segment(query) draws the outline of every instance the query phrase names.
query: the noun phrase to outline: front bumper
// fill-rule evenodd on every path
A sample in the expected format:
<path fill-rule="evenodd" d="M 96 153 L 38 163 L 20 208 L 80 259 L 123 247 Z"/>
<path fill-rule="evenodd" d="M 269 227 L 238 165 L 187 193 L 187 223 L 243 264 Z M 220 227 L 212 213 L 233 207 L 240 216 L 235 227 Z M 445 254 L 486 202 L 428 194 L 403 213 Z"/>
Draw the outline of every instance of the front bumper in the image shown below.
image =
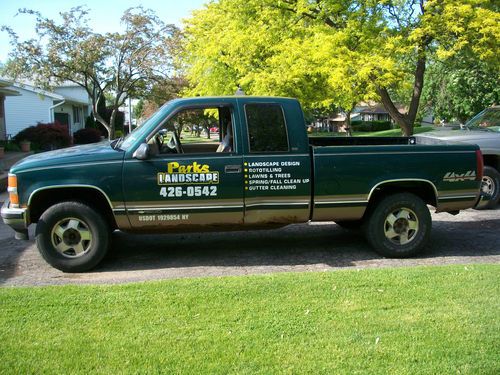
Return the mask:
<path fill-rule="evenodd" d="M 1 216 L 5 224 L 9 225 L 12 228 L 17 232 L 25 232 L 29 225 L 27 218 L 28 218 L 27 212 L 27 208 L 16 208 L 10 207 L 10 202 L 7 198 L 1 209 Z"/>

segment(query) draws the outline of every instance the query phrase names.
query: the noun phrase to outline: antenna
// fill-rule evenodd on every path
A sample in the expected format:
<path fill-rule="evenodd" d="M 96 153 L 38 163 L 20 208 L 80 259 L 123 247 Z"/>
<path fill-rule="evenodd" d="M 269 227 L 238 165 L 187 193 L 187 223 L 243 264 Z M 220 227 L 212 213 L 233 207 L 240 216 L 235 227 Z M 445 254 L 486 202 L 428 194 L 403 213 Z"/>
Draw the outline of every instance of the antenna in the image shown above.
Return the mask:
<path fill-rule="evenodd" d="M 245 93 L 239 85 L 238 86 L 238 87 L 235 93 L 235 96 L 244 96 L 245 94 Z"/>

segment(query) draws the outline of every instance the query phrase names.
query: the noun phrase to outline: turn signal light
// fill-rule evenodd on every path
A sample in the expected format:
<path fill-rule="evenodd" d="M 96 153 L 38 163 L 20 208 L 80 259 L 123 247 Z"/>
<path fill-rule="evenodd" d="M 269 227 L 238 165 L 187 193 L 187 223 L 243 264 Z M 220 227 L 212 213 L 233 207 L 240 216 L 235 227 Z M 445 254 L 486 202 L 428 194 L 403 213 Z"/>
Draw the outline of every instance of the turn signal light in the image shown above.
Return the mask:
<path fill-rule="evenodd" d="M 9 174 L 8 177 L 8 187 L 13 187 L 17 188 L 17 176 L 13 174 Z"/>
<path fill-rule="evenodd" d="M 8 186 L 9 200 L 12 206 L 15 207 L 19 207 L 19 198 L 17 188 L 17 176 L 13 174 L 9 174 L 8 177 Z"/>

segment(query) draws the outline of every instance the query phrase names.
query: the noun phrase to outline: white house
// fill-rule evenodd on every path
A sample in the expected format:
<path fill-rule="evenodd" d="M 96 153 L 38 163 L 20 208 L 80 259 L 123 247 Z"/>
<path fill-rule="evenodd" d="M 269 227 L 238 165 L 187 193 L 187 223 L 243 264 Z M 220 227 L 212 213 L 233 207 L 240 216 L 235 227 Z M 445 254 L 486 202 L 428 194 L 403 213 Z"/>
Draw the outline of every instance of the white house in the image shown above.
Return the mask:
<path fill-rule="evenodd" d="M 4 102 L 4 124 L 5 130 L 4 134 L 8 138 L 12 137 L 25 128 L 35 125 L 40 122 L 45 123 L 57 122 L 68 127 L 68 131 L 71 135 L 78 130 L 84 128 L 86 118 L 90 112 L 90 100 L 85 90 L 79 86 L 69 83 L 55 88 L 54 92 L 50 92 L 38 89 L 29 84 L 13 83 L 7 89 L 18 92 L 18 96 L 6 96 Z"/>
<path fill-rule="evenodd" d="M 5 97 L 10 96 L 17 96 L 21 94 L 19 92 L 8 87 L 13 83 L 5 80 L 0 79 L 0 140 L 5 140 L 7 136 L 6 124 L 5 111 L 5 104 L 4 106 Z"/>

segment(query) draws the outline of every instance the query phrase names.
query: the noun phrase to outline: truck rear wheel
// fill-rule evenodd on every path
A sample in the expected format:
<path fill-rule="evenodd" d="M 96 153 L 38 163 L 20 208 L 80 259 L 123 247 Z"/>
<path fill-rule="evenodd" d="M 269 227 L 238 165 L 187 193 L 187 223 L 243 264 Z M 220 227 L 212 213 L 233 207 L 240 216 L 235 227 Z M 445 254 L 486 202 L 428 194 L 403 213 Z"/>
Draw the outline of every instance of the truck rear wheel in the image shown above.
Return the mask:
<path fill-rule="evenodd" d="M 102 216 L 89 206 L 78 202 L 62 202 L 48 208 L 42 215 L 38 222 L 36 229 L 36 240 L 38 248 L 43 258 L 54 267 L 64 272 L 83 272 L 95 267 L 104 257 L 108 249 L 110 233 L 109 226 Z"/>
<path fill-rule="evenodd" d="M 383 256 L 399 258 L 408 257 L 414 255 L 424 248 L 429 239 L 432 223 L 430 213 L 424 201 L 417 196 L 409 193 L 398 193 L 387 197 L 381 200 L 372 212 L 365 225 L 365 233 L 368 241 L 375 250 Z"/>

